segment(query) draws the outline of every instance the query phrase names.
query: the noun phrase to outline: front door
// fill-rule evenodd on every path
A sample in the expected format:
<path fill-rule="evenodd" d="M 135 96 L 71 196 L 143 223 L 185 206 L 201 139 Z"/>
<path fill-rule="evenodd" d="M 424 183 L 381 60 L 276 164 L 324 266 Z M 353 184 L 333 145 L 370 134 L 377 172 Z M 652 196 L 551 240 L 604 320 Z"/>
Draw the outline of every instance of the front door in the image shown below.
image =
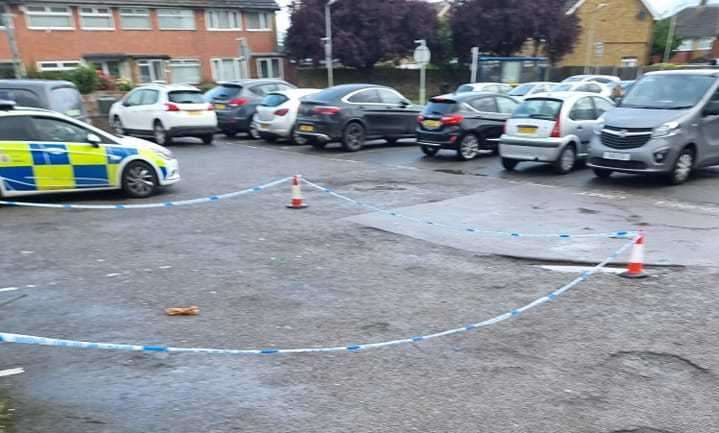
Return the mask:
<path fill-rule="evenodd" d="M 417 117 L 419 114 L 419 107 L 414 106 L 403 96 L 394 90 L 383 88 L 377 89 L 384 104 L 385 102 L 386 115 L 383 120 L 384 124 L 385 135 L 392 137 L 398 137 L 411 136 L 415 134 L 417 122 Z"/>
<path fill-rule="evenodd" d="M 380 136 L 384 135 L 385 126 L 388 109 L 381 99 L 379 94 L 376 88 L 370 88 L 361 90 L 348 97 L 347 102 L 360 112 L 362 118 L 366 128 L 366 134 L 369 136 Z"/>
<path fill-rule="evenodd" d="M 701 140 L 704 142 L 704 152 L 700 152 L 698 156 L 702 161 L 707 160 L 719 163 L 719 115 L 709 115 L 703 115 L 700 121 Z M 719 103 L 719 89 L 712 97 L 708 103 Z"/>
<path fill-rule="evenodd" d="M 592 97 L 583 97 L 576 101 L 570 110 L 569 117 L 570 127 L 567 131 L 576 135 L 579 139 L 577 154 L 583 156 L 588 153 L 588 148 L 598 117 L 596 114 Z"/>

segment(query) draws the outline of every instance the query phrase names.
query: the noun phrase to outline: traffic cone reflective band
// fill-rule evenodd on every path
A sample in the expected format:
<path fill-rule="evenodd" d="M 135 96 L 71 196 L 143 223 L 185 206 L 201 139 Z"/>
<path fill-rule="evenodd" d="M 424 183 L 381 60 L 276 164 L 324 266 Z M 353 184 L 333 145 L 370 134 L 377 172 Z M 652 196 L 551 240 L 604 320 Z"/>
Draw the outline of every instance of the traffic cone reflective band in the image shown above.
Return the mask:
<path fill-rule="evenodd" d="M 292 196 L 291 203 L 286 207 L 293 209 L 299 209 L 306 208 L 308 205 L 304 203 L 302 196 L 301 189 L 301 176 L 297 175 L 292 178 Z"/>
<path fill-rule="evenodd" d="M 627 278 L 644 278 L 648 276 L 644 269 L 644 257 L 645 237 L 644 233 L 640 233 L 634 243 L 627 271 L 620 275 Z"/>

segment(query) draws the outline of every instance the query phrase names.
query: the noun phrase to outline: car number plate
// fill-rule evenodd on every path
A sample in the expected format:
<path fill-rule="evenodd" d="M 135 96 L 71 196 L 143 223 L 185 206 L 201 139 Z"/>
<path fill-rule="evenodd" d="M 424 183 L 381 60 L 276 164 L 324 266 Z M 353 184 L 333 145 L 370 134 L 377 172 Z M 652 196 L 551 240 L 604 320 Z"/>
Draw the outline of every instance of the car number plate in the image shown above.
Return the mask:
<path fill-rule="evenodd" d="M 518 128 L 518 132 L 522 134 L 536 134 L 537 128 L 536 126 L 519 126 Z"/>
<path fill-rule="evenodd" d="M 214 104 L 214 108 L 218 110 L 224 110 L 226 107 L 226 105 L 224 104 Z"/>
<path fill-rule="evenodd" d="M 426 120 L 421 124 L 427 129 L 436 129 L 440 127 L 441 126 L 441 122 L 437 120 Z"/>
<path fill-rule="evenodd" d="M 202 111 L 187 111 L 188 115 L 193 116 L 200 116 L 202 113 Z"/>
<path fill-rule="evenodd" d="M 268 123 L 259 123 L 258 125 L 258 129 L 265 130 L 269 129 L 270 124 Z"/>
<path fill-rule="evenodd" d="M 299 128 L 300 131 L 305 132 L 313 132 L 315 129 L 313 125 L 300 125 Z"/>
<path fill-rule="evenodd" d="M 613 160 L 627 161 L 631 160 L 631 155 L 627 153 L 611 152 L 604 152 L 603 156 L 605 160 L 606 159 Z"/>

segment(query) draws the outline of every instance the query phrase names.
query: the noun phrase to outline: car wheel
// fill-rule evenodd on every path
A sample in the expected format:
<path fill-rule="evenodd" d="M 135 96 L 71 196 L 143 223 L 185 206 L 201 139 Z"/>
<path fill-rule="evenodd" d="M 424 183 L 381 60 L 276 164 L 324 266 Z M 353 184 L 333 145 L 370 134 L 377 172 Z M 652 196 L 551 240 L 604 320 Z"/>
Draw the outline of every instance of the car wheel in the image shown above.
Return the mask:
<path fill-rule="evenodd" d="M 478 136 L 474 134 L 470 133 L 462 137 L 457 152 L 458 159 L 465 161 L 470 160 L 475 158 L 479 155 L 480 147 L 480 140 Z"/>
<path fill-rule="evenodd" d="M 515 169 L 519 162 L 518 160 L 507 158 L 501 158 L 502 165 L 504 169 L 508 171 L 512 171 Z"/>
<path fill-rule="evenodd" d="M 112 128 L 115 134 L 119 136 L 121 136 L 125 135 L 125 131 L 121 120 L 119 116 L 114 116 L 112 124 Z"/>
<path fill-rule="evenodd" d="M 678 185 L 687 181 L 691 174 L 694 164 L 695 157 L 693 150 L 685 147 L 679 155 L 669 176 L 669 182 L 673 185 Z"/>
<path fill-rule="evenodd" d="M 250 128 L 248 132 L 250 137 L 253 139 L 257 140 L 261 139 L 261 136 L 256 123 L 254 120 L 254 117 L 253 117 L 250 124 Z"/>
<path fill-rule="evenodd" d="M 171 143 L 171 138 L 169 132 L 165 130 L 165 129 L 160 121 L 156 121 L 154 125 L 153 132 L 154 138 L 157 144 L 165 146 Z"/>
<path fill-rule="evenodd" d="M 593 172 L 596 177 L 605 179 L 611 177 L 613 171 L 608 169 L 596 168 L 592 168 Z"/>
<path fill-rule="evenodd" d="M 208 134 L 201 137 L 200 137 L 205 145 L 210 145 L 213 143 L 214 139 L 214 134 Z"/>
<path fill-rule="evenodd" d="M 309 144 L 308 139 L 305 138 L 297 134 L 296 131 L 295 127 L 293 127 L 288 138 L 288 140 L 290 144 L 299 145 L 304 145 Z"/>
<path fill-rule="evenodd" d="M 561 174 L 566 174 L 572 171 L 575 165 L 576 161 L 576 152 L 573 145 L 568 145 L 563 149 L 558 158 L 553 164 L 554 169 L 556 173 Z"/>
<path fill-rule="evenodd" d="M 343 149 L 350 152 L 354 152 L 360 150 L 364 146 L 365 138 L 365 129 L 360 123 L 356 122 L 351 122 L 346 126 L 343 134 L 342 145 Z"/>
<path fill-rule="evenodd" d="M 132 161 L 125 168 L 122 175 L 122 189 L 127 195 L 133 198 L 146 198 L 154 193 L 158 185 L 158 180 L 154 170 L 150 165 L 142 161 Z"/>
<path fill-rule="evenodd" d="M 322 150 L 326 147 L 327 143 L 323 141 L 317 140 L 312 140 L 311 143 L 312 147 L 317 150 Z"/>
<path fill-rule="evenodd" d="M 436 155 L 438 153 L 439 149 L 440 148 L 428 146 L 421 146 L 421 149 L 424 154 L 431 157 Z"/>

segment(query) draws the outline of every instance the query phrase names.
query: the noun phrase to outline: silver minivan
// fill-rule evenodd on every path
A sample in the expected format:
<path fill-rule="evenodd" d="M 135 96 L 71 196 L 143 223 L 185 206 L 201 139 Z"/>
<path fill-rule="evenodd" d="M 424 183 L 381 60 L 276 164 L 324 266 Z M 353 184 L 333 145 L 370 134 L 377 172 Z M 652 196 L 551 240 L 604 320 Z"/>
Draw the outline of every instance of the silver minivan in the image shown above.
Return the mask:
<path fill-rule="evenodd" d="M 583 162 L 587 157 L 589 144 L 600 117 L 607 111 L 614 108 L 612 101 L 596 94 L 575 92 L 553 92 L 530 97 L 520 104 L 506 123 L 505 132 L 500 139 L 499 151 L 504 169 L 513 170 L 519 162 L 526 161 L 551 163 L 558 174 L 568 174 L 579 162 Z"/>
<path fill-rule="evenodd" d="M 663 175 L 672 184 L 680 184 L 688 179 L 693 169 L 719 164 L 719 70 L 674 70 L 648 73 L 633 85 L 615 109 L 603 116 L 591 143 L 589 164 L 596 176 L 605 178 L 616 172 Z"/>

